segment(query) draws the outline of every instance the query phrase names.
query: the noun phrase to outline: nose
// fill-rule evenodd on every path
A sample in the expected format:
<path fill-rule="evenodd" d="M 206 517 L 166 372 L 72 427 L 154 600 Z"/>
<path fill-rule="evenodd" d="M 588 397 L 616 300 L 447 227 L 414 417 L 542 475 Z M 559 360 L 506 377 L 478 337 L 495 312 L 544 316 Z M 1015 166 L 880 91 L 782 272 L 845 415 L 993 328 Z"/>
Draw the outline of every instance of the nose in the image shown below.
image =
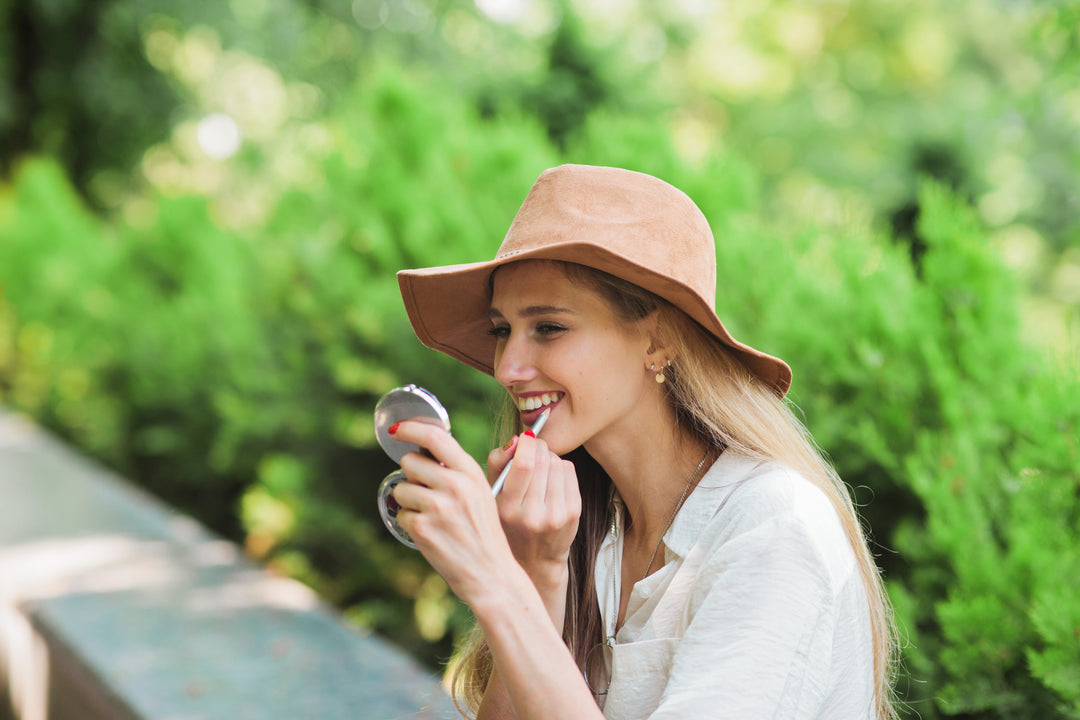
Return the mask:
<path fill-rule="evenodd" d="M 530 381 L 538 375 L 526 338 L 521 336 L 516 337 L 512 335 L 497 346 L 494 361 L 494 377 L 503 386 L 509 388 Z"/>

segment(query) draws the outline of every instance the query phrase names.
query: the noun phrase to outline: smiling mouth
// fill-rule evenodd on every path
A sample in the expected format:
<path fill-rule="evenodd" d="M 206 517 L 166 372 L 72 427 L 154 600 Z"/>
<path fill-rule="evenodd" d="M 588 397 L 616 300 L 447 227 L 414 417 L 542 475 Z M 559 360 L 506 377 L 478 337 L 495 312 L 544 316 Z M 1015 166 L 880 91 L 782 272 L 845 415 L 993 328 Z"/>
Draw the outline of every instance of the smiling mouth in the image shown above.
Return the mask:
<path fill-rule="evenodd" d="M 564 393 L 558 392 L 553 392 L 522 398 L 516 398 L 516 405 L 519 411 L 526 412 L 537 410 L 557 402 L 562 399 Z"/>

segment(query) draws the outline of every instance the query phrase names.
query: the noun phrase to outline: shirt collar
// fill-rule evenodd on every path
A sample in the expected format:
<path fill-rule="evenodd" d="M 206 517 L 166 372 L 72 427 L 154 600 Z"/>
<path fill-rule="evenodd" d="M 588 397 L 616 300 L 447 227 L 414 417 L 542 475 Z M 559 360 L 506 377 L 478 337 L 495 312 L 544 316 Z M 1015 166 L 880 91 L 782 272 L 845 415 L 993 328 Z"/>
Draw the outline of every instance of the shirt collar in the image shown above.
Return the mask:
<path fill-rule="evenodd" d="M 668 551 L 680 557 L 685 557 L 709 524 L 723 499 L 733 490 L 735 485 L 749 477 L 755 469 L 762 465 L 762 461 L 727 448 L 709 468 L 685 501 L 664 537 L 664 544 Z"/>

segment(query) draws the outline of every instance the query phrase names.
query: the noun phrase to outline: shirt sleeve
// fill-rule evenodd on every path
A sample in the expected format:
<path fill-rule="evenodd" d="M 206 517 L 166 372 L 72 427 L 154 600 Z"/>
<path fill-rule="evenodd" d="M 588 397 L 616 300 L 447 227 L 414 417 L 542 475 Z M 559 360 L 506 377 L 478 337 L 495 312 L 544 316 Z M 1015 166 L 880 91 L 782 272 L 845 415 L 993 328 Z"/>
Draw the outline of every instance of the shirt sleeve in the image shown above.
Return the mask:
<path fill-rule="evenodd" d="M 837 622 L 836 579 L 829 558 L 822 557 L 821 536 L 794 511 L 787 510 L 752 520 L 751 526 L 716 544 L 703 565 L 687 607 L 688 624 L 671 660 L 670 677 L 651 720 L 686 720 L 696 718 L 721 718 L 725 720 L 792 720 L 816 717 L 830 689 L 834 638 Z M 851 552 L 844 547 L 832 550 Z"/>

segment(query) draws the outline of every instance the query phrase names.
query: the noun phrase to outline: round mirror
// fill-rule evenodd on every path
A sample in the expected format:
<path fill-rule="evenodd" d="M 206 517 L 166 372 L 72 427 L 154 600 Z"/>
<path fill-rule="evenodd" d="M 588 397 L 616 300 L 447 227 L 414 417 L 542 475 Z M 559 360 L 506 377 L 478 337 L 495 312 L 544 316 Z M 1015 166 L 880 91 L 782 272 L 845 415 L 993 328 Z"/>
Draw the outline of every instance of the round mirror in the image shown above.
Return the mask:
<path fill-rule="evenodd" d="M 397 520 L 397 515 L 401 508 L 395 500 L 392 495 L 395 486 L 400 483 L 406 481 L 405 473 L 401 470 L 396 470 L 387 476 L 381 483 L 378 494 L 378 508 L 383 522 L 392 535 L 405 545 L 413 549 L 417 547 L 410 536 L 400 525 Z"/>
<path fill-rule="evenodd" d="M 447 411 L 432 393 L 415 385 L 394 388 L 381 398 L 375 407 L 374 422 L 377 440 L 389 457 L 399 464 L 404 455 L 410 452 L 429 453 L 418 445 L 397 440 L 389 433 L 389 428 L 403 420 L 416 420 L 433 424 L 449 432 L 451 428 Z M 382 481 L 377 496 L 379 513 L 384 523 L 393 536 L 405 545 L 415 549 L 416 545 L 396 520 L 400 508 L 391 494 L 398 483 L 407 481 L 403 470 L 396 470 Z"/>
<path fill-rule="evenodd" d="M 426 452 L 416 444 L 403 442 L 395 439 L 389 433 L 390 427 L 404 420 L 421 420 L 441 427 L 449 433 L 451 429 L 448 412 L 431 392 L 410 383 L 409 385 L 392 389 L 380 399 L 375 408 L 374 421 L 377 440 L 389 457 L 399 464 L 403 456 L 410 452 Z"/>

